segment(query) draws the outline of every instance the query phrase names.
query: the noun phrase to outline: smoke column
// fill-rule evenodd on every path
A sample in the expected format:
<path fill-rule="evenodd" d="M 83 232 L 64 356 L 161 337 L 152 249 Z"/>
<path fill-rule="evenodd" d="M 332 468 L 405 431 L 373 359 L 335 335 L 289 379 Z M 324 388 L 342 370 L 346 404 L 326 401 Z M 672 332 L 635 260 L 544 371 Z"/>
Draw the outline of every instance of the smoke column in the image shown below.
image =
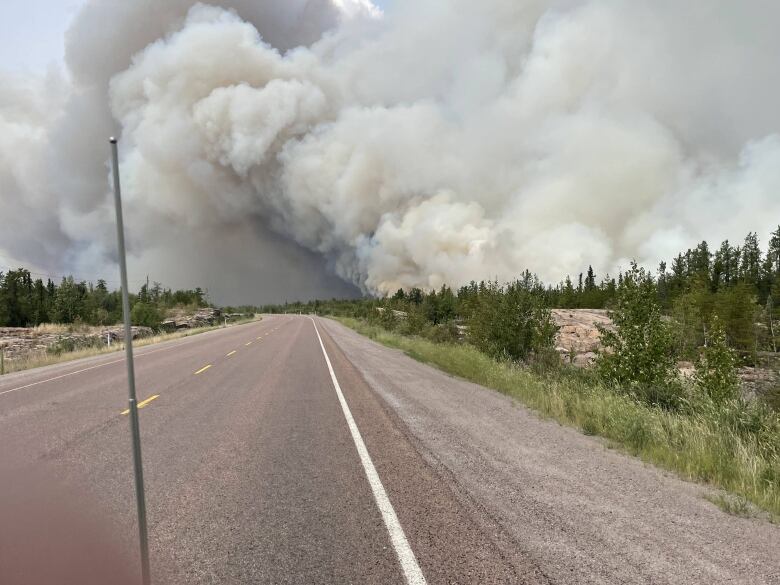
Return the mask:
<path fill-rule="evenodd" d="M 511 279 L 527 268 L 553 283 L 592 264 L 601 273 L 625 267 L 631 258 L 650 265 L 702 240 L 739 239 L 752 230 L 765 237 L 780 221 L 780 73 L 778 66 L 780 5 L 759 0 L 630 3 L 613 0 L 395 0 L 384 15 L 367 0 L 223 1 L 207 5 L 186 0 L 88 1 L 66 35 L 67 72 L 39 78 L 3 76 L 0 97 L 0 253 L 45 268 L 95 274 L 111 270 L 113 247 L 105 137 L 119 133 L 132 270 L 175 285 L 206 284 L 221 302 L 276 300 L 368 292 L 382 295 L 399 287 L 457 285 L 484 278 Z"/>

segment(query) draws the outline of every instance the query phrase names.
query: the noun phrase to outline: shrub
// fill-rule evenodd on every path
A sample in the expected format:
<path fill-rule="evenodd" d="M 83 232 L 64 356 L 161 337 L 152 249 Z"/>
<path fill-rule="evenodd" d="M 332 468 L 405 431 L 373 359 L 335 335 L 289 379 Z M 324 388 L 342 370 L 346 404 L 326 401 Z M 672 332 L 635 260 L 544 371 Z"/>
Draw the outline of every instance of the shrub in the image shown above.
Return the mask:
<path fill-rule="evenodd" d="M 480 293 L 472 314 L 468 321 L 469 339 L 473 345 L 490 356 L 501 359 L 524 360 L 533 352 L 540 352 L 553 346 L 556 330 L 549 309 L 544 306 L 542 299 L 518 282 L 508 285 L 505 289 L 492 282 Z"/>
<path fill-rule="evenodd" d="M 671 328 L 662 318 L 654 283 L 645 270 L 632 263 L 631 270 L 625 275 L 617 292 L 614 307 L 609 313 L 616 330 L 599 327 L 604 348 L 597 361 L 598 372 L 604 381 L 632 395 L 646 403 L 674 409 L 681 404 L 682 390 L 673 354 L 674 338 Z"/>
<path fill-rule="evenodd" d="M 458 330 L 454 323 L 451 320 L 450 322 L 433 325 L 427 328 L 424 332 L 423 336 L 428 339 L 436 343 L 456 343 L 459 339 Z"/>
<path fill-rule="evenodd" d="M 46 349 L 48 354 L 59 356 L 65 353 L 70 353 L 75 351 L 92 347 L 103 347 L 104 343 L 102 339 L 98 337 L 93 336 L 91 337 L 76 338 L 72 337 L 58 337 L 57 341 L 49 345 Z"/>
<path fill-rule="evenodd" d="M 152 304 L 144 302 L 136 302 L 133 306 L 131 312 L 131 321 L 133 325 L 149 327 L 153 329 L 158 329 L 162 322 L 162 316 L 156 306 Z"/>
<path fill-rule="evenodd" d="M 379 321 L 380 325 L 389 331 L 395 330 L 398 325 L 399 320 L 392 309 L 385 307 L 380 313 L 379 317 Z"/>
<path fill-rule="evenodd" d="M 710 325 L 707 343 L 701 352 L 696 362 L 696 368 L 693 379 L 698 388 L 710 397 L 717 405 L 738 397 L 740 388 L 739 381 L 736 371 L 736 357 L 733 350 L 727 344 L 725 331 L 718 318 L 714 316 Z"/>

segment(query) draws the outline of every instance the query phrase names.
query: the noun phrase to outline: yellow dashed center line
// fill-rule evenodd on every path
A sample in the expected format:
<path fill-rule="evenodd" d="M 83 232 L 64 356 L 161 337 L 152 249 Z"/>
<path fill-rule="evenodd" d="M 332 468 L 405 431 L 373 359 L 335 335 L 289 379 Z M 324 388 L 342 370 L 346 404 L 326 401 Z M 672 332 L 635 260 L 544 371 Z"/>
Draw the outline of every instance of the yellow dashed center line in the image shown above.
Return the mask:
<path fill-rule="evenodd" d="M 212 366 L 213 365 L 209 364 L 199 370 L 195 372 L 195 376 L 196 375 L 200 374 L 211 368 Z"/>
<path fill-rule="evenodd" d="M 250 341 L 246 343 L 245 346 L 250 346 L 252 343 L 252 341 Z"/>
<path fill-rule="evenodd" d="M 154 400 L 160 397 L 158 396 L 160 395 L 154 395 L 137 404 L 137 408 L 140 409 L 144 407 Z M 121 415 L 125 415 L 129 414 L 130 411 L 131 410 L 127 409 L 123 411 L 122 410 Z"/>
<path fill-rule="evenodd" d="M 237 352 L 238 351 L 234 350 L 230 352 L 225 356 L 228 357 L 229 357 L 237 353 Z"/>

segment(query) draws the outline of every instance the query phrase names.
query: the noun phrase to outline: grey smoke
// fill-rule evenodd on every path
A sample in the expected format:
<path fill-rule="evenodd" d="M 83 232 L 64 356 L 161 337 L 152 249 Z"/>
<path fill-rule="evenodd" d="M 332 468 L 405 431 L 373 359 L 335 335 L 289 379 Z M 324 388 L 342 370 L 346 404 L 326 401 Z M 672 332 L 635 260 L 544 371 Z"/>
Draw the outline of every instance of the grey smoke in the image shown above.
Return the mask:
<path fill-rule="evenodd" d="M 780 7 L 764 1 L 694 0 L 684 3 L 661 0 L 650 5 L 609 0 L 483 0 L 395 0 L 384 17 L 366 0 L 232 1 L 206 5 L 187 1 L 89 1 L 66 34 L 68 74 L 30 80 L 4 76 L 0 98 L 0 255 L 23 259 L 50 271 L 63 266 L 90 275 L 109 268 L 113 250 L 112 211 L 107 193 L 106 135 L 119 133 L 134 272 L 178 285 L 206 284 L 224 302 L 352 294 L 355 287 L 382 294 L 403 286 L 433 287 L 484 278 L 510 279 L 526 267 L 553 282 L 592 263 L 601 274 L 625 266 L 630 258 L 651 264 L 701 240 L 737 239 L 754 230 L 765 236 L 780 220 L 780 71 L 777 67 L 780 39 L 773 29 Z"/>

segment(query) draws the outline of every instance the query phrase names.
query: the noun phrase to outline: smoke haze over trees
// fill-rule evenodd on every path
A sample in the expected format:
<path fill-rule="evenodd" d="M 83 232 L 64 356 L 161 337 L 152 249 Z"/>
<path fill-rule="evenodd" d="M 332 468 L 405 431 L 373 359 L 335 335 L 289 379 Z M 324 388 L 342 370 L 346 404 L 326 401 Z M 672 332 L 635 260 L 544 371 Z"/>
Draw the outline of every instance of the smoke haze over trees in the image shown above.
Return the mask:
<path fill-rule="evenodd" d="M 663 308 L 700 320 L 685 304 L 699 294 L 701 302 L 740 288 L 731 284 L 734 273 L 764 304 L 772 299 L 745 233 L 770 234 L 780 217 L 780 82 L 777 72 L 779 6 L 757 0 L 735 3 L 725 0 L 660 1 L 647 5 L 590 0 L 395 1 L 383 16 L 366 0 L 223 0 L 204 5 L 188 0 L 87 1 L 65 37 L 67 71 L 37 78 L 3 74 L 0 96 L 0 255 L 41 271 L 111 274 L 114 251 L 113 212 L 108 194 L 107 136 L 119 135 L 132 272 L 161 274 L 174 286 L 206 285 L 220 303 L 255 302 L 373 293 L 392 294 L 396 289 L 458 287 L 480 280 L 512 281 L 526 268 L 549 283 L 592 266 L 596 276 L 561 286 L 562 304 L 598 305 L 604 294 L 600 275 L 627 269 L 631 258 L 648 267 L 689 247 L 692 253 L 671 263 L 657 281 Z M 740 249 L 701 250 L 694 247 L 703 240 L 740 242 Z M 700 286 L 679 291 L 680 278 L 705 273 Z M 706 272 L 698 264 L 712 252 Z"/>
<path fill-rule="evenodd" d="M 494 281 L 472 282 L 454 290 L 447 286 L 427 291 L 418 288 L 400 289 L 385 299 L 319 301 L 260 307 L 263 312 L 312 312 L 377 320 L 386 328 L 402 327 L 406 333 L 429 335 L 438 340 L 454 340 L 459 337 L 453 321 L 469 324 L 473 343 L 488 355 L 519 359 L 550 344 L 552 339 L 547 311 L 551 308 L 609 309 L 619 312 L 623 303 L 626 320 L 643 320 L 656 338 L 668 335 L 673 347 L 665 348 L 678 359 L 695 360 L 701 347 L 709 345 L 712 329 L 722 333 L 724 343 L 739 353 L 743 363 L 754 363 L 758 351 L 777 351 L 780 334 L 780 231 L 779 225 L 762 248 L 756 232 L 749 233 L 741 246 L 724 241 L 714 253 L 706 241 L 676 256 L 670 264 L 662 260 L 655 274 L 633 264 L 626 274 L 597 276 L 591 266 L 574 281 L 569 277 L 556 284 L 547 284 L 527 270 L 504 286 Z M 393 310 L 403 311 L 408 315 L 402 324 L 394 316 Z M 673 331 L 663 331 L 662 314 L 670 318 L 663 321 L 673 324 Z M 635 354 L 627 363 L 642 364 Z M 656 355 L 651 361 L 661 365 Z"/>

